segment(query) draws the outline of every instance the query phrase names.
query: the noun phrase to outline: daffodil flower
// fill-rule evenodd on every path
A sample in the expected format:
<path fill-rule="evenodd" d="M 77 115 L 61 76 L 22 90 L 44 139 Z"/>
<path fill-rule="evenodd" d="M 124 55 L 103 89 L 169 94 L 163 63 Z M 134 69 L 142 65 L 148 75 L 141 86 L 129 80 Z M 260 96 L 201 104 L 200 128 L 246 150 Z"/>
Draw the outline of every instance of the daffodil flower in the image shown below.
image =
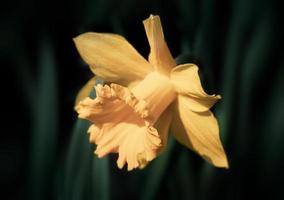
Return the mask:
<path fill-rule="evenodd" d="M 151 16 L 143 22 L 150 47 L 150 53 L 148 61 L 142 57 L 124 37 L 115 34 L 101 33 L 84 33 L 73 39 L 81 56 L 96 76 L 110 84 L 103 85 L 99 84 L 95 86 L 95 78 L 91 79 L 78 95 L 78 101 L 76 108 L 80 118 L 87 119 L 93 123 L 88 130 L 90 142 L 97 145 L 95 152 L 100 158 L 110 153 L 119 153 L 117 164 L 120 169 L 127 163 L 129 171 L 135 168 L 142 168 L 162 152 L 167 143 L 169 129 L 180 143 L 200 154 L 206 160 L 218 167 L 228 167 L 227 159 L 219 137 L 219 129 L 217 121 L 209 109 L 220 99 L 220 95 L 209 95 L 204 92 L 198 74 L 198 67 L 194 64 L 187 64 L 177 65 L 171 54 L 165 41 L 159 16 Z M 94 86 L 96 91 L 96 99 L 86 97 Z"/>

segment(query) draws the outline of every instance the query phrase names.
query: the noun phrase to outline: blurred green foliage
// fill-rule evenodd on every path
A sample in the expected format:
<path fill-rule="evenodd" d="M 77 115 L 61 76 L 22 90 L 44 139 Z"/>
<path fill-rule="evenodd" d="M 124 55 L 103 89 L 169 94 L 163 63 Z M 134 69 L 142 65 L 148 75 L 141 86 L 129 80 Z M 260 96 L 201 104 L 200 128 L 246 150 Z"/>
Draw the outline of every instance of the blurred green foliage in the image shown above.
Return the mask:
<path fill-rule="evenodd" d="M 118 199 L 256 199 L 259 195 L 266 199 L 283 199 L 284 176 L 282 170 L 284 166 L 284 122 L 284 75 L 282 15 L 278 1 L 234 0 L 229 1 L 191 0 L 163 1 L 96 0 L 52 2 L 48 1 L 37 2 L 30 0 L 15 7 L 7 1 L 6 10 L 2 11 L 1 52 L 2 63 L 11 75 L 7 89 L 3 93 L 7 97 L 14 97 L 10 102 L 15 110 L 3 108 L 9 121 L 2 130 L 7 133 L 3 148 L 8 157 L 2 158 L 4 181 L 14 189 L 5 191 L 12 199 L 42 200 L 47 199 L 69 200 L 98 199 L 103 200 Z M 165 36 L 170 48 L 178 63 L 193 62 L 199 65 L 202 82 L 208 93 L 220 93 L 223 98 L 215 107 L 214 111 L 220 123 L 221 135 L 229 159 L 230 169 L 226 170 L 214 168 L 192 152 L 178 144 L 171 137 L 165 152 L 144 169 L 131 172 L 117 169 L 115 162 L 116 156 L 111 155 L 99 160 L 93 153 L 94 147 L 88 143 L 87 129 L 90 123 L 76 119 L 73 104 L 77 91 L 92 75 L 88 68 L 81 60 L 72 42 L 72 37 L 87 31 L 119 33 L 123 35 L 146 57 L 149 50 L 141 21 L 151 14 L 160 14 L 164 28 Z M 18 152 L 24 152 L 20 161 L 16 162 L 17 157 L 10 148 Z M 16 166 L 14 172 L 8 169 L 14 162 Z M 18 124 L 11 133 L 9 130 Z"/>

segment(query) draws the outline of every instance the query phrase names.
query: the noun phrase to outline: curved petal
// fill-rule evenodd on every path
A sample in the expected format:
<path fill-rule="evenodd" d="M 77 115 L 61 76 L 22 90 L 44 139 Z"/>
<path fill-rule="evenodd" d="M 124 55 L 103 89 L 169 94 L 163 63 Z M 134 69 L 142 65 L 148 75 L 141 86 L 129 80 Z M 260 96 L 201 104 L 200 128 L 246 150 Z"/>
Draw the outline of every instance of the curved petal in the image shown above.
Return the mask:
<path fill-rule="evenodd" d="M 190 106 L 189 107 L 192 111 L 199 112 L 203 112 L 208 110 L 222 97 L 219 95 L 209 95 L 205 93 L 201 84 L 198 73 L 198 67 L 194 64 L 182 64 L 184 65 L 179 65 L 172 70 L 170 76 L 171 80 L 175 87 L 176 92 L 180 94 L 184 95 L 188 97 L 187 102 Z"/>
<path fill-rule="evenodd" d="M 156 70 L 165 74 L 169 74 L 170 71 L 176 64 L 171 54 L 165 41 L 162 27 L 160 19 L 160 17 L 158 16 L 149 15 L 151 16 L 147 19 L 143 21 L 144 26 L 147 36 L 149 42 L 150 48 L 149 62 L 156 68 Z"/>
<path fill-rule="evenodd" d="M 172 112 L 171 107 L 168 107 L 162 114 L 154 125 L 154 126 L 157 130 L 159 134 L 162 141 L 162 147 L 159 152 L 160 153 L 162 153 L 166 146 L 168 141 L 168 135 L 170 126 L 172 119 Z"/>
<path fill-rule="evenodd" d="M 227 158 L 220 140 L 218 123 L 211 111 L 206 111 L 202 113 L 197 113 L 190 110 L 186 101 L 186 99 L 179 98 L 175 103 L 176 109 L 173 118 L 173 122 L 171 128 L 176 139 L 183 144 L 188 147 L 195 151 L 199 154 L 206 160 L 216 166 L 221 167 L 228 168 L 228 163 Z"/>
<path fill-rule="evenodd" d="M 121 36 L 113 34 L 99 33 L 85 33 L 78 36 L 74 39 L 75 44 L 81 56 L 87 64 L 89 64 L 92 71 L 99 77 L 107 81 L 123 80 L 126 82 L 130 82 L 135 80 L 144 78 L 147 74 L 153 70 L 151 64 L 146 61 L 126 40 L 126 39 Z"/>
<path fill-rule="evenodd" d="M 79 102 L 89 96 L 90 93 L 94 87 L 96 83 L 97 78 L 95 76 L 92 78 L 81 88 L 76 97 L 75 104 L 75 108 L 76 106 L 76 104 L 77 106 Z"/>
<path fill-rule="evenodd" d="M 100 158 L 110 153 L 119 153 L 117 164 L 120 169 L 125 165 L 126 161 L 128 165 L 128 171 L 138 167 L 142 167 L 157 156 L 159 150 L 162 144 L 161 139 L 156 129 L 148 123 L 146 114 L 147 112 L 147 108 L 143 106 L 143 100 L 136 99 L 127 88 L 114 84 L 110 86 L 97 85 L 96 88 L 97 95 L 96 99 L 87 98 L 80 102 L 77 109 L 80 118 L 88 119 L 96 124 L 91 125 L 88 131 L 90 135 L 90 142 L 97 144 L 97 147 L 95 152 Z"/>

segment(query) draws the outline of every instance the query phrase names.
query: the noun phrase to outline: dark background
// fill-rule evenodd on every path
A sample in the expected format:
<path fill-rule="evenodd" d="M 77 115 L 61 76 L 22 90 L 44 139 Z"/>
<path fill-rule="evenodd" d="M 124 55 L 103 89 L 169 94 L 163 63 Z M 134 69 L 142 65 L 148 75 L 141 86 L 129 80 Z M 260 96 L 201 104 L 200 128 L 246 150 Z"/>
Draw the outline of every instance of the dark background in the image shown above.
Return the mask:
<path fill-rule="evenodd" d="M 283 16 L 280 2 L 274 1 L 239 0 L 223 1 L 198 0 L 156 1 L 105 0 L 63 1 L 36 1 L 28 0 L 19 2 L 9 1 L 1 4 L 1 52 L 1 151 L 0 164 L 2 199 L 178 199 L 283 199 L 284 173 L 284 97 Z M 146 58 L 149 50 L 142 22 L 152 14 L 158 14 L 161 18 L 166 39 L 173 55 L 179 63 L 186 62 L 193 62 L 199 65 L 202 82 L 208 93 L 218 93 L 224 97 L 215 107 L 214 111 L 220 123 L 221 135 L 229 160 L 230 170 L 213 168 L 196 155 L 173 141 L 167 152 L 148 166 L 145 170 L 127 173 L 126 170 L 118 170 L 115 165 L 116 156 L 109 156 L 105 159 L 99 160 L 92 155 L 92 148 L 88 143 L 85 133 L 88 124 L 78 120 L 73 108 L 76 93 L 92 75 L 85 63 L 81 60 L 71 38 L 88 31 L 117 33 L 123 35 Z"/>

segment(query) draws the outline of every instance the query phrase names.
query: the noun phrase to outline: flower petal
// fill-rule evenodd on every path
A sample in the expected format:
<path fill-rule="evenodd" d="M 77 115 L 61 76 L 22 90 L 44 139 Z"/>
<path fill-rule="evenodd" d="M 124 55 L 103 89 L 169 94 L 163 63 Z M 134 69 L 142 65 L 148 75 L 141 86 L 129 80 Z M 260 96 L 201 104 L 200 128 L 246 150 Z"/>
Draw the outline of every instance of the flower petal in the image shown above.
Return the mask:
<path fill-rule="evenodd" d="M 172 83 L 174 84 L 176 92 L 177 92 L 188 97 L 187 102 L 190 106 L 189 107 L 192 111 L 199 112 L 203 112 L 208 110 L 222 97 L 219 95 L 210 95 L 206 94 L 202 87 L 201 82 L 199 78 L 198 71 L 198 67 L 194 64 L 182 64 L 184 65 L 179 65 L 172 70 L 170 75 Z"/>
<path fill-rule="evenodd" d="M 167 144 L 168 140 L 168 134 L 170 126 L 172 119 L 172 112 L 171 107 L 168 107 L 162 114 L 157 121 L 154 126 L 157 130 L 159 134 L 162 141 L 162 147 L 159 152 L 160 153 L 164 150 Z"/>
<path fill-rule="evenodd" d="M 75 44 L 81 56 L 87 64 L 89 64 L 92 71 L 99 77 L 107 81 L 114 81 L 123 79 L 124 81 L 129 82 L 139 79 L 141 79 L 153 70 L 151 65 L 126 41 L 126 39 L 121 36 L 113 34 L 97 33 L 90 33 L 85 33 L 78 36 L 74 39 Z"/>
<path fill-rule="evenodd" d="M 169 74 L 170 71 L 176 64 L 169 50 L 165 40 L 161 23 L 160 18 L 161 17 L 157 16 L 149 15 L 151 16 L 147 19 L 143 21 L 144 26 L 147 36 L 149 42 L 150 48 L 149 62 L 156 68 L 156 70 L 165 74 Z"/>
<path fill-rule="evenodd" d="M 76 104 L 77 106 L 79 102 L 89 96 L 90 93 L 94 87 L 96 83 L 97 78 L 95 76 L 89 80 L 80 90 L 77 95 L 75 102 L 75 106 L 76 108 Z"/>
<path fill-rule="evenodd" d="M 127 161 L 128 165 L 128 171 L 138 167 L 142 167 L 157 156 L 158 152 L 162 145 L 160 136 L 157 131 L 147 120 L 147 108 L 142 106 L 144 105 L 143 100 L 137 100 L 127 88 L 114 84 L 110 86 L 97 85 L 96 88 L 97 95 L 96 99 L 87 98 L 80 102 L 77 108 L 80 117 L 96 123 L 89 128 L 90 138 L 90 142 L 97 144 L 97 148 L 95 152 L 100 158 L 110 153 L 119 153 L 119 157 L 117 161 L 118 168 L 122 168 Z"/>
<path fill-rule="evenodd" d="M 218 123 L 211 111 L 206 111 L 202 113 L 197 113 L 190 110 L 188 106 L 187 99 L 178 97 L 178 100 L 175 102 L 176 110 L 173 117 L 173 122 L 171 128 L 176 139 L 183 144 L 188 147 L 195 151 L 199 154 L 206 160 L 214 165 L 218 167 L 223 167 L 228 168 L 228 161 L 220 140 Z"/>

